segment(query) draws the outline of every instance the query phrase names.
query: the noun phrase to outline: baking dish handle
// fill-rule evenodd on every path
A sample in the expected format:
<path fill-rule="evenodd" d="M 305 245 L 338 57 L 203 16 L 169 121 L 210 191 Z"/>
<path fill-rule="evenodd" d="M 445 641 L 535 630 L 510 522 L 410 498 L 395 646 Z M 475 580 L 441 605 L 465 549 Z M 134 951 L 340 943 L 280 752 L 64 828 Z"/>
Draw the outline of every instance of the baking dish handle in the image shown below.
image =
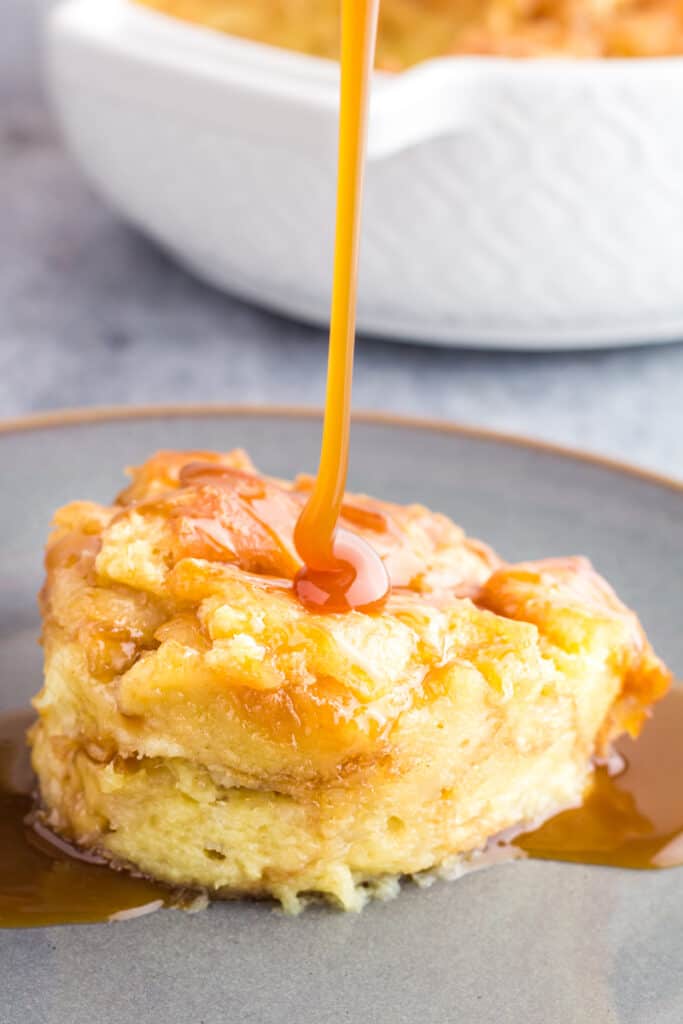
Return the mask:
<path fill-rule="evenodd" d="M 457 133 L 473 120 L 473 83 L 478 70 L 469 59 L 446 58 L 428 62 L 392 78 L 385 76 L 375 89 L 372 101 L 367 154 L 369 162 L 377 162 L 428 141 Z"/>

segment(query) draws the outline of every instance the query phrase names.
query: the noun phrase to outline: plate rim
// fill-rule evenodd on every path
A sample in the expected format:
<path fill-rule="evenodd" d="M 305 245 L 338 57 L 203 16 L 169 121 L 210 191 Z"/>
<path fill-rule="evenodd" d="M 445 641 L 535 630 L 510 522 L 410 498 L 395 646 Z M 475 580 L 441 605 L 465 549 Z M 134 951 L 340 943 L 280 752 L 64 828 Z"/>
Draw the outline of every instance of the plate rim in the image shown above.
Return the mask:
<path fill-rule="evenodd" d="M 126 405 L 117 404 L 62 408 L 0 419 L 0 439 L 8 435 L 25 433 L 42 429 L 55 429 L 99 423 L 170 418 L 209 418 L 217 416 L 255 417 L 264 416 L 279 416 L 283 418 L 322 420 L 324 409 L 318 406 L 259 403 L 151 403 Z M 520 433 L 506 431 L 439 418 L 423 417 L 377 410 L 353 410 L 352 423 L 402 426 L 426 432 L 443 433 L 474 440 L 491 441 L 552 455 L 621 474 L 683 495 L 683 480 L 621 459 L 557 442 L 544 440 Z"/>

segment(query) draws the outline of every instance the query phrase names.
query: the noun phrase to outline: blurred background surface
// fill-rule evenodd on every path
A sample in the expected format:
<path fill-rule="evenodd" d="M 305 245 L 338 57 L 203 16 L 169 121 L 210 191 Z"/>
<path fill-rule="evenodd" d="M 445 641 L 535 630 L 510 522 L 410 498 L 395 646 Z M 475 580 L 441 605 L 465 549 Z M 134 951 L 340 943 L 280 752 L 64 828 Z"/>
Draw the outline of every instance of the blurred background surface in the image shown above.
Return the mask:
<path fill-rule="evenodd" d="M 327 341 L 323 332 L 275 317 L 210 289 L 187 275 L 138 233 L 125 225 L 89 190 L 63 148 L 42 91 L 40 28 L 50 0 L 4 0 L 0 52 L 0 416 L 7 417 L 56 408 L 108 404 L 191 402 L 238 402 L 318 405 L 322 403 Z M 622 458 L 683 479 L 683 344 L 605 352 L 540 355 L 447 350 L 363 339 L 358 345 L 355 407 L 434 417 L 525 434 Z"/>

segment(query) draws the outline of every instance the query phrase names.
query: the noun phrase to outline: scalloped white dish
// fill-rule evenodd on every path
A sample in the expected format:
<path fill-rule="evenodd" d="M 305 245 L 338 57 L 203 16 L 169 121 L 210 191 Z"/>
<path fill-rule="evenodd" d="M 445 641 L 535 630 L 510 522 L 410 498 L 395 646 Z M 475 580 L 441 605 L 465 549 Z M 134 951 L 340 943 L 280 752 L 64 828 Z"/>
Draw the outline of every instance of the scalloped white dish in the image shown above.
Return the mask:
<path fill-rule="evenodd" d="M 513 61 L 495 58 L 442 58 L 396 76 L 377 74 L 371 122 L 358 324 L 363 332 L 448 345 L 549 349 L 671 341 L 683 338 L 683 90 L 683 59 Z M 335 64 L 214 33 L 135 6 L 130 0 L 62 0 L 50 15 L 47 54 L 49 84 L 67 141 L 89 179 L 113 206 L 204 279 L 262 305 L 316 323 L 327 323 L 330 288 L 336 152 L 338 71 Z"/>

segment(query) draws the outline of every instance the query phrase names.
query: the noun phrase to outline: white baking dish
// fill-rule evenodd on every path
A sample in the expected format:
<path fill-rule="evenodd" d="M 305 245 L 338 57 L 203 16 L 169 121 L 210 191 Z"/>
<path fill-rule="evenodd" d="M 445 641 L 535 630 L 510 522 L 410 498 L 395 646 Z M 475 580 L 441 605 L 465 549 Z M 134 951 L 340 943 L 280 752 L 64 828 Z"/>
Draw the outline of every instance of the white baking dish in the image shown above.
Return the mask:
<path fill-rule="evenodd" d="M 359 316 L 363 331 L 404 339 L 489 346 L 548 348 L 674 340 L 683 337 L 683 60 L 593 61 L 527 61 L 449 58 L 427 62 L 401 76 L 377 75 L 371 120 Z M 67 140 L 90 179 L 115 207 L 205 279 L 266 306 L 316 322 L 328 321 L 336 156 L 337 70 L 335 64 L 227 37 L 166 18 L 122 0 L 63 0 L 51 14 L 48 36 L 48 77 Z"/>

